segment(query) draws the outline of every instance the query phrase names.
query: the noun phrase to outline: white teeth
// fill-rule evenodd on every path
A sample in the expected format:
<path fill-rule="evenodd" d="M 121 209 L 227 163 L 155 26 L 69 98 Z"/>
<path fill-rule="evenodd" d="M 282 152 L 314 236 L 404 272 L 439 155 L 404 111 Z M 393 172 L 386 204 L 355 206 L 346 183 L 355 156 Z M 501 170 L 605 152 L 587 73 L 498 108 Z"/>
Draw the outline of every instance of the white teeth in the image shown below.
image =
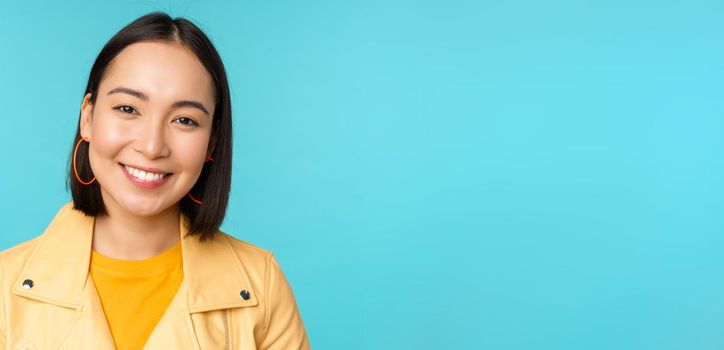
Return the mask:
<path fill-rule="evenodd" d="M 157 181 L 164 177 L 164 174 L 146 172 L 129 166 L 125 164 L 126 171 L 131 175 L 139 180 L 149 182 L 153 181 Z"/>

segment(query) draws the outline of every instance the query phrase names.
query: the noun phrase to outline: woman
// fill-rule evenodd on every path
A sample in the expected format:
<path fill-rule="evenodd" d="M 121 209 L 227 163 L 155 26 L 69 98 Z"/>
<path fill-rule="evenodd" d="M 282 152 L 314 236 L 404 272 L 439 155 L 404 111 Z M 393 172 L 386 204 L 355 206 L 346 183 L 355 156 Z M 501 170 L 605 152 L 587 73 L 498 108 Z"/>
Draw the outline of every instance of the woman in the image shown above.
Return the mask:
<path fill-rule="evenodd" d="M 116 34 L 102 49 L 92 68 L 84 96 L 69 169 L 69 183 L 73 201 L 63 206 L 43 234 L 0 254 L 2 292 L 0 306 L 0 345 L 9 349 L 310 349 L 308 339 L 290 287 L 272 253 L 218 231 L 226 210 L 230 187 L 232 138 L 230 98 L 224 67 L 213 45 L 200 29 L 185 19 L 173 19 L 162 13 L 154 13 L 138 18 Z"/>

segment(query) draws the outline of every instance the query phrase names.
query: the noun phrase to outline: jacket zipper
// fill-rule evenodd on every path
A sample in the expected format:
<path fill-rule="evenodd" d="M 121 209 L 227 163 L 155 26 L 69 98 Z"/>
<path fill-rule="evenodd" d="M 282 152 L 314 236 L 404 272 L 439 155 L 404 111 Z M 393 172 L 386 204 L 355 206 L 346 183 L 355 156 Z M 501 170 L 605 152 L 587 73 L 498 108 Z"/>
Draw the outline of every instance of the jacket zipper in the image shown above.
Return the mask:
<path fill-rule="evenodd" d="M 223 314 L 224 327 L 225 333 L 225 350 L 230 350 L 229 328 L 228 319 L 228 309 L 224 309 L 226 310 L 222 310 Z"/>

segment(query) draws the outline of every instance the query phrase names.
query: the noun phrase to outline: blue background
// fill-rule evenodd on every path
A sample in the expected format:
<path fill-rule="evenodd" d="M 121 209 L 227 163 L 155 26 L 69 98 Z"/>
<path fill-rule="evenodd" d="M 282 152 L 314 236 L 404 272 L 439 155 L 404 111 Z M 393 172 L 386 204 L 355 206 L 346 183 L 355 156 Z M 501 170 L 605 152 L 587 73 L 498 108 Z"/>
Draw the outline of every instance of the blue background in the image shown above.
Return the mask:
<path fill-rule="evenodd" d="M 724 261 L 722 159 L 724 56 L 724 3 L 715 1 L 310 1 L 119 1 L 27 2 L 2 0 L 0 7 L 0 104 L 2 108 L 1 223 L 0 245 L 3 249 L 40 234 L 69 195 L 64 186 L 67 162 L 89 69 L 102 45 L 125 24 L 148 11 L 161 10 L 193 20 L 213 39 L 227 66 L 233 99 L 235 156 L 232 198 L 224 231 L 275 253 L 293 288 L 314 349 L 724 349 Z"/>

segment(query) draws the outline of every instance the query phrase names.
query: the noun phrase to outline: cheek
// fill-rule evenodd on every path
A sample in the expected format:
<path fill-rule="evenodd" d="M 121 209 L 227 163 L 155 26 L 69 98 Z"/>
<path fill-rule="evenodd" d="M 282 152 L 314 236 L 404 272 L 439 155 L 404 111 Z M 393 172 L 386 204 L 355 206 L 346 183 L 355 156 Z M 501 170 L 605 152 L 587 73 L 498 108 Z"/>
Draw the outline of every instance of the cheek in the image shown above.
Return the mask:
<path fill-rule="evenodd" d="M 199 135 L 199 137 L 185 137 L 176 142 L 173 148 L 177 161 L 181 164 L 186 172 L 193 175 L 194 178 L 200 175 L 205 160 L 208 144 L 208 137 L 203 137 Z"/>
<path fill-rule="evenodd" d="M 94 163 L 93 155 L 94 153 L 101 156 L 102 160 L 117 155 L 127 142 L 128 144 L 129 130 L 125 130 L 122 126 L 111 122 L 102 116 L 99 116 L 95 119 L 91 135 L 91 163 Z"/>

